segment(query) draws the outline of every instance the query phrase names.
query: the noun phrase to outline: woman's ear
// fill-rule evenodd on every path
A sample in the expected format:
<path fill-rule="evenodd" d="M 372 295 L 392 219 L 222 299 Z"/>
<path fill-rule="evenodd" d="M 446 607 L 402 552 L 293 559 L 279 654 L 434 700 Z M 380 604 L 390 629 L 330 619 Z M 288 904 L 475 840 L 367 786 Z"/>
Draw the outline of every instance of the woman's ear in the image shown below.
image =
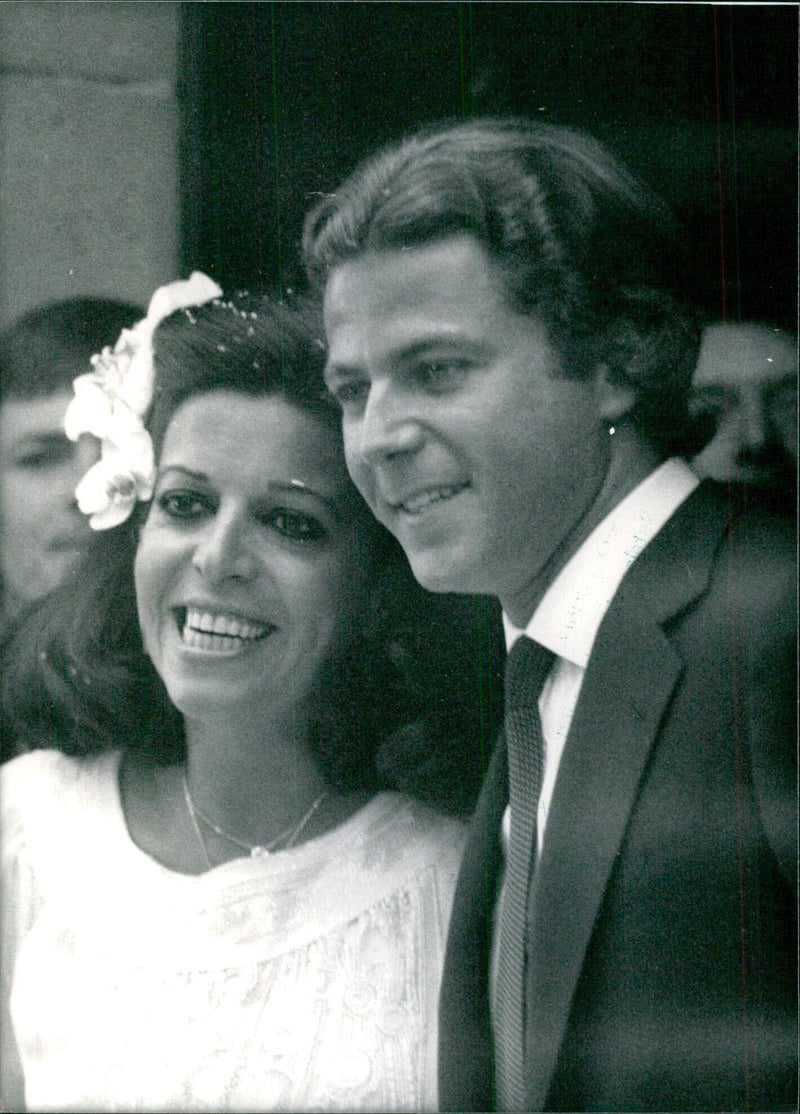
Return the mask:
<path fill-rule="evenodd" d="M 633 411 L 637 401 L 637 391 L 633 385 L 615 381 L 607 364 L 602 364 L 598 369 L 595 380 L 596 399 L 598 412 L 605 424 L 619 422 Z"/>

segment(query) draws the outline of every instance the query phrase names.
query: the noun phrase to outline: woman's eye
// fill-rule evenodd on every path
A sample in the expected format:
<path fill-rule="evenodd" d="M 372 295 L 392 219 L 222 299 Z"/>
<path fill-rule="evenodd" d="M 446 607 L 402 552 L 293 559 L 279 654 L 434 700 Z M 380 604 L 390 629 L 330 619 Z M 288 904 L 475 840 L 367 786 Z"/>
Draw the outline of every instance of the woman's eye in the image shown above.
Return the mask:
<path fill-rule="evenodd" d="M 169 517 L 180 520 L 192 520 L 214 511 L 211 502 L 207 497 L 196 492 L 188 491 L 168 491 L 159 496 L 157 502 L 159 509 Z"/>
<path fill-rule="evenodd" d="M 268 525 L 290 540 L 310 543 L 323 541 L 327 538 L 328 532 L 325 526 L 313 516 L 286 508 L 278 508 L 270 512 L 266 517 Z"/>

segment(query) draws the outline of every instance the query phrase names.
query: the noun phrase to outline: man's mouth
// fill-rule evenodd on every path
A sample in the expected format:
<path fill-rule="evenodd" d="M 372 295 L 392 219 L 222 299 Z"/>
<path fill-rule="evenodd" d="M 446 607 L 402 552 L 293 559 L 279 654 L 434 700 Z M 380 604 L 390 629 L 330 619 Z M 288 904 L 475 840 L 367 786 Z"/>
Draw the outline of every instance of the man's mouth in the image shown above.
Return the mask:
<path fill-rule="evenodd" d="M 207 611 L 192 607 L 177 609 L 176 615 L 179 629 L 184 646 L 193 649 L 220 652 L 235 652 L 263 640 L 276 629 L 273 625 L 259 622 L 229 613 Z"/>
<path fill-rule="evenodd" d="M 394 510 L 399 511 L 410 516 L 415 516 L 419 515 L 432 505 L 451 499 L 469 486 L 467 482 L 453 485 L 443 485 L 438 487 L 430 488 L 409 497 L 402 501 L 392 504 Z"/>

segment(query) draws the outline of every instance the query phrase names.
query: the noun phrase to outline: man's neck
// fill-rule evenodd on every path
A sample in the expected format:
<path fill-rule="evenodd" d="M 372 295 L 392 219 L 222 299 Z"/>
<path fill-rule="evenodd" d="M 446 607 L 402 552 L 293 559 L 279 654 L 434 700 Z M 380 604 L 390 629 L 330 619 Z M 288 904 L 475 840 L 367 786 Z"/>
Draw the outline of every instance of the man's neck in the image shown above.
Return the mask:
<path fill-rule="evenodd" d="M 658 467 L 662 459 L 654 447 L 639 431 L 635 423 L 629 419 L 616 424 L 614 435 L 609 435 L 611 446 L 608 467 L 604 477 L 594 497 L 583 514 L 569 529 L 542 567 L 525 583 L 520 591 L 500 596 L 500 602 L 504 612 L 515 626 L 521 629 L 526 627 L 549 586 L 591 533 L 624 498 Z"/>

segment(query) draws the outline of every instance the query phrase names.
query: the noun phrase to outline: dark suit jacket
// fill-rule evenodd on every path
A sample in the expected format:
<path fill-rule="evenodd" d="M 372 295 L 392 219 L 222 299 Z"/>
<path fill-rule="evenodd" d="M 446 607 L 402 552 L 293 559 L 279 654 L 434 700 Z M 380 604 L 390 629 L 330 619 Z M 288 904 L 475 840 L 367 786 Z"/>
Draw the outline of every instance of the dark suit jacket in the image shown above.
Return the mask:
<path fill-rule="evenodd" d="M 598 632 L 560 766 L 539 865 L 532 881 L 527 928 L 525 1075 L 529 1110 L 680 1111 L 797 1109 L 796 788 L 796 621 L 794 532 L 754 516 L 733 521 L 727 500 L 707 482 L 684 503 L 628 571 Z M 443 1110 L 492 1110 L 492 1056 L 488 998 L 490 928 L 500 863 L 499 826 L 507 798 L 506 752 L 501 737 L 476 811 L 455 898 L 442 987 L 440 1018 L 440 1097 Z"/>

